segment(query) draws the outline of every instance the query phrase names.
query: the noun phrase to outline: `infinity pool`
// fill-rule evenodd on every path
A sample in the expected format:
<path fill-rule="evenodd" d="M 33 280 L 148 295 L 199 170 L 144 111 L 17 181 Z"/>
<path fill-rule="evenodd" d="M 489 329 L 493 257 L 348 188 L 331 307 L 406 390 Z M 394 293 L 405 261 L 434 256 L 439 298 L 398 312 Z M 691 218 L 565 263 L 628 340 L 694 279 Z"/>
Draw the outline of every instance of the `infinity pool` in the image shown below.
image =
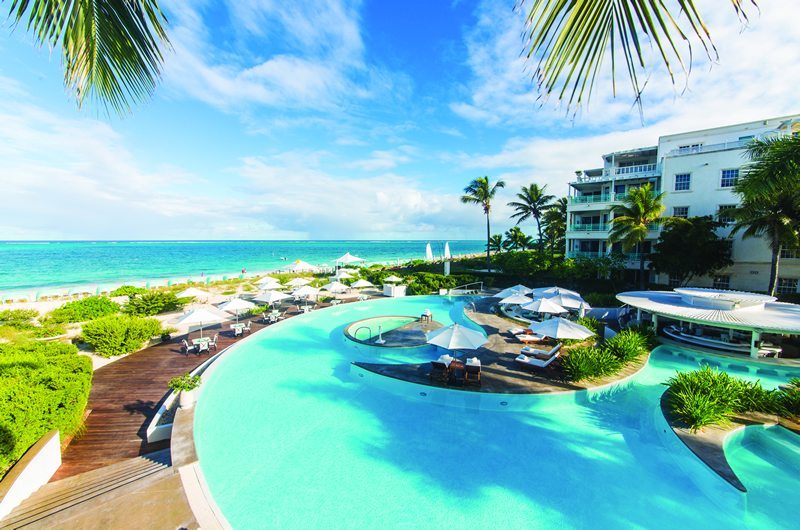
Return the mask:
<path fill-rule="evenodd" d="M 800 502 L 800 480 L 794 467 L 779 470 L 781 460 L 763 456 L 757 444 L 747 444 L 733 464 L 746 486 L 752 481 L 756 493 L 742 495 L 707 469 L 668 431 L 658 408 L 664 381 L 677 370 L 696 369 L 697 359 L 663 347 L 654 352 L 647 367 L 632 380 L 604 390 L 537 396 L 484 396 L 504 400 L 507 410 L 476 407 L 454 398 L 445 406 L 425 402 L 419 391 L 431 389 L 394 381 L 391 389 L 351 374 L 350 361 L 391 362 L 422 362 L 436 355 L 429 347 L 401 350 L 373 348 L 345 340 L 342 329 L 356 320 L 383 315 L 419 315 L 428 307 L 444 326 L 454 322 L 477 327 L 462 315 L 464 301 L 445 297 L 412 297 L 348 304 L 292 318 L 253 336 L 221 359 L 211 371 L 195 411 L 195 438 L 201 466 L 213 496 L 233 528 L 449 528 L 458 526 L 490 528 L 788 528 L 798 523 L 790 508 Z M 785 381 L 786 373 L 760 377 L 770 387 Z M 769 477 L 775 474 L 779 487 L 769 488 Z M 456 391 L 436 390 L 456 398 Z"/>

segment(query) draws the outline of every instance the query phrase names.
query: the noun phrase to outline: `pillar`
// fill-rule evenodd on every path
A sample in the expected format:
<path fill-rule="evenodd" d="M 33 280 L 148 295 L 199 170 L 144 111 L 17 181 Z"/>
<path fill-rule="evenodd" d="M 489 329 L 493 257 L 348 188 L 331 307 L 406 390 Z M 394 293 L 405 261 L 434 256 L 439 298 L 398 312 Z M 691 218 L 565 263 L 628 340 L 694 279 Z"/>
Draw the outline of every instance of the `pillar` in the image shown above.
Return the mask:
<path fill-rule="evenodd" d="M 753 330 L 752 333 L 751 341 L 750 358 L 758 358 L 758 343 L 760 340 L 760 332 Z"/>
<path fill-rule="evenodd" d="M 637 308 L 636 316 L 638 325 L 639 324 L 641 324 L 642 320 L 641 309 L 639 308 Z"/>
<path fill-rule="evenodd" d="M 652 323 L 653 329 L 656 333 L 658 329 L 658 315 L 654 313 L 652 315 Z"/>

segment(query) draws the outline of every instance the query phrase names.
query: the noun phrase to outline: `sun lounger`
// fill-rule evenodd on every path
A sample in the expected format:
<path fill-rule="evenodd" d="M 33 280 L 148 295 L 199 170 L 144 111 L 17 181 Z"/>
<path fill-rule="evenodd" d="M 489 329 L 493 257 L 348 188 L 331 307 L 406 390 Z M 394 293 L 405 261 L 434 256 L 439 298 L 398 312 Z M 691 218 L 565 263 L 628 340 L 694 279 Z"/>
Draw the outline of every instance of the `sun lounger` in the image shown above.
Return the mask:
<path fill-rule="evenodd" d="M 440 381 L 442 382 L 447 381 L 449 374 L 449 369 L 448 364 L 440 361 L 431 361 L 431 366 L 430 379 Z"/>
<path fill-rule="evenodd" d="M 548 351 L 544 350 L 537 350 L 528 348 L 528 353 L 520 353 L 519 356 L 515 358 L 515 363 L 519 366 L 527 368 L 528 367 L 544 368 L 554 361 L 560 354 L 561 345 L 559 342 L 555 347 Z"/>
<path fill-rule="evenodd" d="M 468 360 L 465 366 L 466 373 L 465 374 L 465 379 L 467 384 L 475 384 L 480 386 L 481 382 L 481 364 L 480 360 L 476 357 Z"/>
<path fill-rule="evenodd" d="M 515 335 L 518 341 L 524 344 L 543 342 L 544 338 L 537 335 L 532 334 L 528 334 L 522 333 L 524 334 L 519 334 Z"/>
<path fill-rule="evenodd" d="M 526 329 L 524 328 L 519 327 L 515 327 L 510 329 L 509 328 L 508 332 L 513 335 L 519 335 L 525 333 Z"/>

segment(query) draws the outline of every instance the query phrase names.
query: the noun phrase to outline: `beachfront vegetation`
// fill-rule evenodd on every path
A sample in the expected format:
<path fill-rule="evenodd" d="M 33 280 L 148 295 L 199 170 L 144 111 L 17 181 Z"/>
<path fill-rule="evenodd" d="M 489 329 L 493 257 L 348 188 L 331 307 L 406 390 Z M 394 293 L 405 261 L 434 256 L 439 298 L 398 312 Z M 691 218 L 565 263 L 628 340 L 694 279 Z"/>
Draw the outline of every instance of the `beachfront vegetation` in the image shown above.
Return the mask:
<path fill-rule="evenodd" d="M 550 208 L 545 211 L 542 218 L 544 226 L 543 234 L 545 243 L 549 250 L 551 258 L 560 253 L 563 253 L 565 246 L 565 242 L 567 219 L 567 211 L 568 201 L 566 197 L 561 197 L 553 202 Z"/>
<path fill-rule="evenodd" d="M 55 309 L 47 315 L 46 320 L 55 323 L 71 323 L 82 322 L 117 313 L 121 310 L 120 305 L 106 297 L 102 296 L 92 296 L 86 298 L 69 302 L 62 306 Z"/>
<path fill-rule="evenodd" d="M 617 374 L 630 363 L 638 361 L 641 357 L 647 354 L 652 345 L 648 336 L 634 329 L 622 330 L 613 338 L 604 341 L 598 346 L 579 346 L 570 349 L 562 358 L 561 366 L 566 378 L 569 380 L 577 382 L 596 379 Z M 593 324 L 585 320 L 581 324 L 589 326 Z M 596 332 L 600 325 L 595 325 Z"/>
<path fill-rule="evenodd" d="M 516 194 L 517 200 L 508 203 L 516 212 L 510 216 L 518 224 L 532 218 L 535 221 L 538 232 L 538 239 L 537 243 L 540 251 L 544 251 L 544 243 L 542 223 L 542 219 L 547 210 L 553 207 L 552 202 L 555 196 L 546 194 L 547 185 L 540 186 L 534 182 L 527 186 L 522 186 L 521 191 Z"/>
<path fill-rule="evenodd" d="M 506 250 L 510 251 L 525 250 L 531 248 L 533 244 L 532 238 L 524 233 L 522 231 L 518 226 L 514 226 L 504 233 L 505 238 L 502 243 L 502 247 Z"/>
<path fill-rule="evenodd" d="M 161 313 L 178 311 L 184 307 L 193 298 L 177 298 L 173 292 L 157 291 L 149 291 L 139 295 L 132 295 L 123 308 L 123 313 L 133 316 L 153 316 Z"/>
<path fill-rule="evenodd" d="M 108 294 L 112 297 L 123 296 L 131 296 L 144 294 L 148 292 L 147 288 L 128 285 L 124 285 L 115 289 Z"/>
<path fill-rule="evenodd" d="M 783 388 L 775 390 L 764 389 L 759 382 L 749 382 L 706 366 L 691 372 L 680 372 L 668 380 L 667 403 L 670 411 L 678 421 L 695 432 L 705 426 L 724 423 L 737 414 L 752 412 L 772 414 L 787 417 L 797 417 L 800 413 L 800 386 L 796 380 Z"/>
<path fill-rule="evenodd" d="M 470 184 L 464 188 L 464 194 L 460 199 L 462 203 L 469 204 L 477 204 L 481 206 L 486 217 L 486 235 L 487 239 L 486 256 L 486 266 L 488 271 L 491 271 L 491 257 L 489 247 L 489 242 L 491 237 L 490 222 L 490 218 L 491 204 L 496 194 L 498 189 L 505 187 L 505 181 L 499 180 L 493 184 L 490 181 L 488 176 L 475 178 Z"/>
<path fill-rule="evenodd" d="M 169 381 L 168 386 L 173 392 L 188 391 L 194 390 L 195 388 L 199 387 L 202 381 L 201 376 L 197 375 L 192 376 L 189 372 L 173 378 Z"/>
<path fill-rule="evenodd" d="M 479 281 L 476 277 L 468 275 L 455 275 L 445 276 L 441 274 L 437 274 L 424 272 L 416 272 L 404 278 L 408 284 L 407 292 L 411 295 L 417 295 L 438 294 L 440 289 L 449 289 L 454 288 L 460 285 L 464 285 Z"/>
<path fill-rule="evenodd" d="M 153 318 L 144 318 L 125 315 L 110 315 L 86 323 L 83 327 L 83 337 L 86 342 L 91 345 L 96 353 L 103 357 L 111 357 L 136 351 L 143 347 L 145 343 L 155 336 L 159 336 L 163 333 L 161 323 Z"/>
<path fill-rule="evenodd" d="M 652 267 L 656 272 L 668 274 L 672 278 L 678 278 L 681 285 L 685 285 L 694 278 L 710 275 L 719 270 L 732 265 L 730 240 L 717 235 L 717 231 L 727 225 L 709 216 L 688 218 L 685 222 L 672 224 L 663 230 L 649 257 Z"/>
<path fill-rule="evenodd" d="M 77 348 L 70 344 L 29 341 L 14 345 L 0 343 L 0 478 L 4 475 L 13 463 L 21 457 L 27 449 L 50 430 L 56 429 L 60 431 L 62 439 L 72 435 L 81 427 L 91 385 L 92 365 L 88 357 L 77 355 Z"/>
<path fill-rule="evenodd" d="M 527 56 L 536 60 L 533 77 L 542 96 L 554 96 L 569 107 L 579 108 L 588 102 L 597 81 L 610 73 L 612 88 L 616 95 L 616 73 L 624 70 L 627 74 L 635 101 L 641 106 L 641 95 L 649 78 L 645 64 L 649 46 L 641 46 L 644 41 L 655 47 L 657 60 L 666 68 L 674 85 L 674 68 L 676 64 L 687 76 L 690 69 L 693 50 L 690 39 L 697 40 L 711 61 L 718 57 L 710 32 L 701 15 L 699 1 L 691 0 L 670 3 L 645 0 L 587 0 L 580 2 L 567 2 L 560 0 L 531 0 L 529 6 L 524 33 L 529 50 Z M 736 13 L 742 20 L 747 21 L 744 0 L 728 0 Z M 609 55 L 610 70 L 601 68 Z M 520 0 L 516 5 L 521 9 L 525 4 Z M 756 0 L 750 0 L 751 5 L 757 6 Z"/>
<path fill-rule="evenodd" d="M 730 211 L 735 220 L 733 233 L 741 231 L 744 238 L 758 237 L 766 239 L 771 249 L 772 255 L 768 293 L 775 295 L 779 270 L 781 249 L 800 247 L 800 136 L 786 136 L 777 138 L 755 139 L 748 144 L 747 154 L 751 160 L 736 183 L 735 190 L 740 198 L 740 206 Z"/>
<path fill-rule="evenodd" d="M 495 234 L 490 237 L 487 243 L 487 250 L 492 253 L 498 253 L 504 250 L 504 240 L 502 234 Z"/>

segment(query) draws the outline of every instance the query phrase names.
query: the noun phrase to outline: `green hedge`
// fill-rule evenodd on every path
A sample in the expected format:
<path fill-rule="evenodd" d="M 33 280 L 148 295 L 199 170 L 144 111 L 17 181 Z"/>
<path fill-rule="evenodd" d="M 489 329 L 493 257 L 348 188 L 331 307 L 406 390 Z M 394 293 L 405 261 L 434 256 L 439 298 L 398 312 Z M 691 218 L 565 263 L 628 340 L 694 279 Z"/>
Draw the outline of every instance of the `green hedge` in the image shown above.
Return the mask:
<path fill-rule="evenodd" d="M 176 311 L 182 308 L 191 298 L 177 298 L 173 292 L 150 291 L 140 295 L 132 295 L 122 311 L 127 314 L 133 316 L 152 316 L 166 312 Z"/>
<path fill-rule="evenodd" d="M 149 340 L 155 336 L 161 335 L 162 331 L 161 323 L 157 319 L 135 317 L 124 315 L 113 315 L 87 322 L 83 327 L 83 336 L 86 342 L 92 346 L 96 353 L 104 357 L 110 357 L 133 352 L 138 350 Z"/>
<path fill-rule="evenodd" d="M 98 296 L 94 296 L 70 302 L 54 310 L 47 316 L 47 320 L 57 323 L 66 323 L 83 322 L 119 312 L 120 310 L 120 305 L 106 297 Z"/>
<path fill-rule="evenodd" d="M 442 274 L 438 274 L 423 272 L 416 272 L 405 278 L 408 283 L 407 294 L 414 295 L 419 295 L 438 294 L 440 289 L 449 289 L 478 281 L 475 276 L 467 275 L 457 275 L 445 276 Z"/>
<path fill-rule="evenodd" d="M 4 475 L 14 462 L 19 459 L 30 446 L 52 429 L 58 429 L 63 437 L 74 434 L 81 426 L 91 386 L 92 368 L 90 358 L 76 354 L 77 350 L 73 345 L 60 343 L 31 343 L 16 345 L 0 344 L 0 476 Z"/>
<path fill-rule="evenodd" d="M 114 297 L 119 296 L 132 296 L 137 295 L 144 294 L 148 292 L 147 288 L 133 286 L 131 285 L 124 285 L 117 288 L 110 293 L 110 296 Z"/>
<path fill-rule="evenodd" d="M 599 346 L 586 346 L 573 348 L 562 357 L 561 365 L 567 379 L 574 381 L 589 380 L 616 374 L 620 371 L 629 363 L 637 360 L 648 353 L 650 346 L 649 337 L 645 334 L 635 330 L 628 329 L 622 331 L 612 338 L 605 341 Z M 583 324 L 590 328 L 592 323 L 584 320 Z"/>
<path fill-rule="evenodd" d="M 17 330 L 29 330 L 35 328 L 33 321 L 38 315 L 37 310 L 16 309 L 14 310 L 4 310 L 0 311 L 0 325 L 5 325 Z"/>
<path fill-rule="evenodd" d="M 676 418 L 688 426 L 694 432 L 705 426 L 725 422 L 735 413 L 759 412 L 791 417 L 800 416 L 800 381 L 792 380 L 787 387 L 779 390 L 766 390 L 757 382 L 749 382 L 706 366 L 701 369 L 690 372 L 679 373 L 667 381 L 667 396 L 669 409 Z"/>

